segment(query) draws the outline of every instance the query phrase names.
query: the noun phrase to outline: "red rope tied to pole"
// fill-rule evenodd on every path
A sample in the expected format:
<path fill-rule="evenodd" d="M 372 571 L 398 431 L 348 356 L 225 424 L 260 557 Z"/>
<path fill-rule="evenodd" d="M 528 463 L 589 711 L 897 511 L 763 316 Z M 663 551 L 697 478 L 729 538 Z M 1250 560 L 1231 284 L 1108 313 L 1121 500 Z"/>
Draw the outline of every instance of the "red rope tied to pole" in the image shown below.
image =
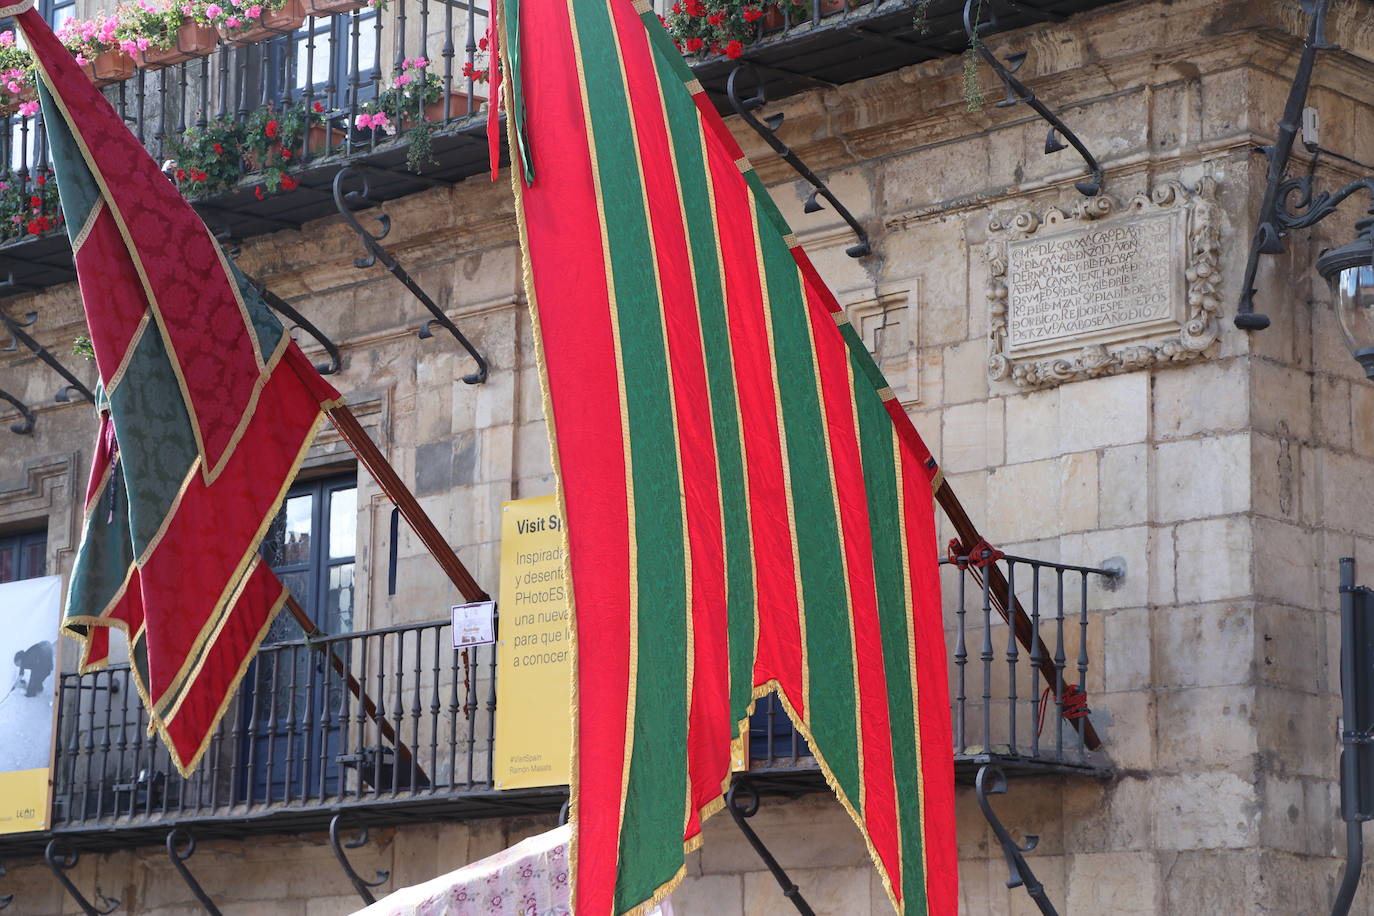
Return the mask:
<path fill-rule="evenodd" d="M 965 550 L 959 540 L 955 538 L 948 543 L 948 557 L 950 562 L 962 570 L 966 570 L 970 566 L 978 568 L 985 568 L 1005 557 L 1005 553 L 989 544 L 985 539 L 981 539 L 971 549 Z"/>
<path fill-rule="evenodd" d="M 1067 685 L 1064 689 L 1062 698 L 1063 708 L 1062 714 L 1065 719 L 1072 720 L 1086 718 L 1090 712 L 1087 702 L 1086 692 L 1082 690 L 1076 685 Z M 1053 688 L 1047 686 L 1043 691 L 1040 698 L 1037 719 L 1038 723 L 1037 735 L 1042 734 L 1046 719 L 1046 712 L 1049 702 L 1053 695 Z"/>

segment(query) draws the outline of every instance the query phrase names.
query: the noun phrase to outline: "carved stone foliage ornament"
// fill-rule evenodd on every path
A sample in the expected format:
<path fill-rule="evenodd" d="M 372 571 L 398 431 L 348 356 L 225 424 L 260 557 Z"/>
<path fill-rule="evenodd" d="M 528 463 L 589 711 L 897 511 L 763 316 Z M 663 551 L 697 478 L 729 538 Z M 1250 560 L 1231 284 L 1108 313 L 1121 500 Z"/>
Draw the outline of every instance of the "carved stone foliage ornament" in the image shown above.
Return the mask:
<path fill-rule="evenodd" d="M 1010 380 L 1020 387 L 1036 387 L 1198 358 L 1216 342 L 1219 331 L 1220 234 L 1215 179 L 1203 178 L 1194 192 L 1176 181 L 1165 182 L 1120 204 L 1105 195 L 1084 200 L 1071 210 L 1051 208 L 1042 215 L 1029 211 L 995 215 L 989 227 L 990 379 Z"/>

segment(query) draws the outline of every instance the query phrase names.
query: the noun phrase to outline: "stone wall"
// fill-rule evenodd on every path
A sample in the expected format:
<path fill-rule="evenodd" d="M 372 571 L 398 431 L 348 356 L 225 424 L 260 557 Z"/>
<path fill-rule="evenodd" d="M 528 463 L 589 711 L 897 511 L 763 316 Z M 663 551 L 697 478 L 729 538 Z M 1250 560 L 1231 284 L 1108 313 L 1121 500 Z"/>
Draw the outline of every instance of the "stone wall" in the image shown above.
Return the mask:
<path fill-rule="evenodd" d="M 1265 169 L 1252 148 L 1271 137 L 1295 62 L 1302 22 L 1291 3 L 1184 1 L 1129 2 L 990 42 L 996 51 L 1029 50 L 1022 77 L 1076 129 L 1107 167 L 1106 194 L 1122 202 L 1173 183 L 1216 184 L 1221 305 L 1218 342 L 1193 359 L 1035 389 L 989 378 L 989 227 L 1016 211 L 1076 206 L 1081 166 L 1070 151 L 1043 156 L 1044 126 L 1024 108 L 967 110 L 959 60 L 941 61 L 785 101 L 782 135 L 826 180 L 872 234 L 874 255 L 856 261 L 843 254 L 853 237 L 831 211 L 802 213 L 808 190 L 741 125 L 735 126 L 786 215 L 876 353 L 896 390 L 984 535 L 1010 552 L 1089 565 L 1122 557 L 1125 578 L 1091 593 L 1089 700 L 1113 775 L 1103 781 L 1059 776 L 1017 781 L 995 804 L 1009 826 L 1042 837 L 1029 860 L 1063 913 L 1300 913 L 1325 911 L 1338 879 L 1342 833 L 1336 820 L 1336 558 L 1355 555 L 1374 578 L 1374 528 L 1363 495 L 1374 468 L 1374 391 L 1345 351 L 1312 261 L 1320 247 L 1348 239 L 1354 205 L 1261 265 L 1259 300 L 1275 327 L 1249 338 L 1230 325 Z M 249 241 L 240 261 L 339 342 L 346 356 L 339 384 L 481 583 L 495 581 L 500 501 L 548 493 L 553 486 L 507 186 L 477 179 L 390 203 L 395 254 L 492 361 L 486 385 L 463 385 L 470 363 L 445 335 L 416 340 L 423 312 L 382 269 L 355 270 L 356 239 L 334 219 Z M 0 384 L 42 407 L 33 437 L 0 434 L 0 528 L 46 517 L 51 563 L 69 569 L 92 424 L 82 407 L 50 404 L 57 378 L 21 353 L 0 362 Z M 193 868 L 226 913 L 344 913 L 355 907 L 320 835 L 204 844 Z M 831 799 L 768 802 L 756 823 L 820 914 L 882 914 L 888 907 L 857 834 Z M 1323 56 L 1310 102 L 1321 109 L 1324 146 L 1362 161 L 1374 161 L 1374 20 L 1361 2 L 1334 10 L 1330 36 L 1347 50 Z M 387 502 L 363 473 L 358 515 L 358 628 L 437 617 L 455 596 L 418 544 L 403 534 L 398 594 L 386 596 Z M 674 902 L 679 914 L 785 913 L 788 906 L 727 818 L 714 819 Z M 394 828 L 357 855 L 361 868 L 391 868 L 394 886 L 419 882 L 545 827 L 545 822 L 506 821 Z M 171 916 L 196 910 L 157 847 L 85 858 L 77 884 L 123 898 L 133 912 Z M 1023 890 L 1007 890 L 1000 851 L 967 788 L 958 793 L 963 913 L 1032 913 Z M 81 328 L 74 288 L 10 303 L 11 315 L 39 308 L 39 337 L 61 353 Z M 0 890 L 17 892 L 19 913 L 71 912 L 39 864 L 12 862 Z M 336 440 L 323 438 L 309 459 L 319 467 L 348 460 Z M 1358 173 L 1327 158 L 1317 173 L 1331 185 Z M 1001 94 L 984 72 L 987 97 Z"/>

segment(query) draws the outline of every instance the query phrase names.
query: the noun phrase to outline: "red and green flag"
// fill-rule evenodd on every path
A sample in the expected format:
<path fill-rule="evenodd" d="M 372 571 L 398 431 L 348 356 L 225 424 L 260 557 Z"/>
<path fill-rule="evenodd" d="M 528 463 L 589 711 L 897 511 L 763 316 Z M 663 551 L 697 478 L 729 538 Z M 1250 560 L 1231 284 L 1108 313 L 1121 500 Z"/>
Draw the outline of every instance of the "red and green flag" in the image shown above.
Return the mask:
<path fill-rule="evenodd" d="M 642 913 L 683 878 L 685 853 L 700 843 L 702 821 L 720 808 L 731 777 L 731 742 L 744 735 L 753 701 L 775 690 L 861 832 L 898 912 L 948 914 L 958 910 L 951 743 L 932 493 L 940 478 L 936 463 L 646 0 L 505 0 L 500 9 L 506 105 L 526 275 L 566 529 L 575 623 L 574 899 L 577 916 Z"/>
<path fill-rule="evenodd" d="M 259 547 L 327 407 L 340 403 L 338 393 L 319 376 L 257 294 L 229 263 L 206 227 L 28 2 L 9 8 L 34 55 L 44 120 L 100 379 L 100 429 L 86 499 L 83 538 L 70 583 L 64 628 L 83 642 L 82 671 L 105 665 L 110 655 L 110 629 L 123 630 L 137 688 L 179 771 L 193 770 L 260 641 L 288 594 L 259 556 Z"/>

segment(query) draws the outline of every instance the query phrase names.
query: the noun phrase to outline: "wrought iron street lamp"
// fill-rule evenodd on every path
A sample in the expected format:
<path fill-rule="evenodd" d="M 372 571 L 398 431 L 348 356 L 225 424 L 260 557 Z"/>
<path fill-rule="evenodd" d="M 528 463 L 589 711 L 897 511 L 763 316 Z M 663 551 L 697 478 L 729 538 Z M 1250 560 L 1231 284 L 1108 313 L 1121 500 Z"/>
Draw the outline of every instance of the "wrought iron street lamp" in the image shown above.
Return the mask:
<path fill-rule="evenodd" d="M 1354 357 L 1364 369 L 1367 377 L 1374 381 L 1374 211 L 1370 216 L 1357 223 L 1358 238 L 1350 244 L 1324 252 L 1317 260 L 1316 269 L 1330 286 L 1340 328 Z M 1374 199 L 1374 181 L 1366 181 L 1372 197 Z"/>
<path fill-rule="evenodd" d="M 1307 132 L 1305 104 L 1318 51 L 1335 49 L 1325 38 L 1325 23 L 1330 0 L 1300 0 L 1310 19 L 1309 29 L 1274 143 L 1261 149 L 1269 161 L 1266 186 L 1248 260 L 1235 325 L 1244 330 L 1263 330 L 1271 324 L 1267 315 L 1254 310 L 1255 283 L 1260 255 L 1284 252 L 1283 238 L 1292 230 L 1311 227 L 1336 211 L 1341 202 L 1364 190 L 1372 199 L 1368 216 L 1356 223 L 1357 239 L 1350 244 L 1321 253 L 1315 267 L 1331 287 L 1340 326 L 1354 358 L 1364 367 L 1367 377 L 1374 381 L 1374 178 L 1361 178 L 1336 191 L 1314 191 L 1316 158 L 1323 153 L 1315 138 L 1315 116 L 1311 121 L 1312 133 Z M 1293 146 L 1301 128 L 1305 144 L 1314 157 L 1307 173 L 1295 178 L 1285 177 Z"/>

